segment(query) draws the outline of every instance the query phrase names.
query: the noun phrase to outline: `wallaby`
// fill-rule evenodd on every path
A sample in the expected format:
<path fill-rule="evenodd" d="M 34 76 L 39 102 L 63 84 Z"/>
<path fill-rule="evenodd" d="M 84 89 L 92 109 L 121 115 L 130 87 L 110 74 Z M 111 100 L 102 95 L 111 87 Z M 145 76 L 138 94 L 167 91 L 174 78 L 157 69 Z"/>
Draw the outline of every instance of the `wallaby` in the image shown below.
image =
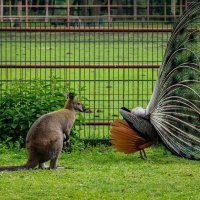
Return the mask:
<path fill-rule="evenodd" d="M 26 164 L 19 166 L 0 166 L 0 171 L 8 170 L 9 171 L 21 170 L 35 168 L 37 165 L 40 168 L 45 168 L 44 163 L 45 162 L 50 160 L 50 164 L 49 169 L 57 169 L 56 163 L 63 146 L 63 141 L 65 137 L 69 139 L 70 132 L 73 125 L 75 121 L 75 117 L 76 111 L 84 112 L 88 111 L 80 102 L 76 100 L 73 93 L 68 93 L 68 99 L 65 104 L 64 108 L 57 111 L 51 112 L 41 116 L 33 123 L 27 134 L 26 139 L 26 146 L 28 154 L 28 160 Z"/>

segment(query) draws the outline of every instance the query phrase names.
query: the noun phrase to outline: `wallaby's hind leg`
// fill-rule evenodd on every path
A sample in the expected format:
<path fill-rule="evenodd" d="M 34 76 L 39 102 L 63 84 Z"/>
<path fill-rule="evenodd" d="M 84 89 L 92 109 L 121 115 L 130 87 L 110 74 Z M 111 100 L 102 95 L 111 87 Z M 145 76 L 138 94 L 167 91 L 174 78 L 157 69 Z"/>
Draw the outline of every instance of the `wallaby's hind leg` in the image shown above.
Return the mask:
<path fill-rule="evenodd" d="M 48 168 L 53 169 L 57 169 L 57 160 L 60 153 L 63 147 L 63 133 L 59 132 L 55 132 L 54 135 L 56 135 L 59 137 L 55 137 L 53 141 L 49 144 L 48 151 L 49 152 L 51 152 L 50 161 L 50 167 Z"/>
<path fill-rule="evenodd" d="M 58 156 L 56 156 L 56 157 L 50 160 L 50 169 L 56 169 L 57 167 L 57 160 Z"/>
<path fill-rule="evenodd" d="M 32 161 L 28 160 L 26 164 L 25 163 L 26 169 L 34 169 L 38 164 L 38 162 L 36 161 Z"/>
<path fill-rule="evenodd" d="M 39 163 L 38 161 L 38 157 L 35 155 L 34 150 L 28 148 L 28 160 L 26 164 L 26 168 L 28 169 L 32 169 L 36 167 Z"/>
<path fill-rule="evenodd" d="M 57 167 L 57 163 L 58 155 L 56 157 L 50 160 L 50 165 L 49 169 L 64 169 L 64 167 Z"/>
<path fill-rule="evenodd" d="M 53 169 L 66 169 L 63 167 L 59 167 L 61 166 L 57 167 L 56 163 L 57 165 L 57 158 L 55 158 L 51 160 L 50 163 L 50 167 L 48 168 Z"/>

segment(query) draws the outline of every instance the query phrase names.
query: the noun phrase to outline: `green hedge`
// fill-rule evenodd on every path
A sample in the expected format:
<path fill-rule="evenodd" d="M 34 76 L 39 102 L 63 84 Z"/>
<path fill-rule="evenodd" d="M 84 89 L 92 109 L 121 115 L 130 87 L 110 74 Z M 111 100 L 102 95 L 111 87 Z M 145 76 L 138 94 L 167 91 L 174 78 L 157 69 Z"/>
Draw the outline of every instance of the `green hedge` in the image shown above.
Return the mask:
<path fill-rule="evenodd" d="M 59 78 L 52 77 L 49 82 L 40 80 L 22 81 L 18 80 L 10 84 L 8 89 L 8 85 L 0 85 L 1 90 L 0 103 L 0 142 L 7 143 L 8 146 L 10 146 L 17 142 L 20 146 L 24 146 L 25 142 L 26 135 L 30 127 L 35 120 L 42 115 L 48 112 L 60 109 L 64 106 L 65 100 L 63 93 L 69 91 L 76 92 L 74 89 L 69 87 L 69 84 L 64 85 L 60 84 Z M 80 124 L 83 119 L 82 115 L 78 115 L 78 117 L 75 123 Z M 72 133 L 73 137 L 77 138 L 76 134 L 77 130 L 73 126 Z"/>

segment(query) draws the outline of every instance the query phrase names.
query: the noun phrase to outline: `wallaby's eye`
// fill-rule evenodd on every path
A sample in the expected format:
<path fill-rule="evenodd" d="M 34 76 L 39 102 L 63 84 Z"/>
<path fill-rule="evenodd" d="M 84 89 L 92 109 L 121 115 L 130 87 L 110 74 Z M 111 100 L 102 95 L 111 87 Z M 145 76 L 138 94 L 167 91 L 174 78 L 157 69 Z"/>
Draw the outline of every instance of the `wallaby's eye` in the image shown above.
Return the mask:
<path fill-rule="evenodd" d="M 80 101 L 79 103 L 78 101 L 77 105 L 81 105 Z"/>

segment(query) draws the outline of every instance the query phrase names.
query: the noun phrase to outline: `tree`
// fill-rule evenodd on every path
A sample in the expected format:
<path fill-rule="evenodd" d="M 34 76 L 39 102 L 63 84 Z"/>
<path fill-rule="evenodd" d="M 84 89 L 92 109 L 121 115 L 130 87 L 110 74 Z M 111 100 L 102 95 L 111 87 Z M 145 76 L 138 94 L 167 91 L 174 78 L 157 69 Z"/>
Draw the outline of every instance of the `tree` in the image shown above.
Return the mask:
<path fill-rule="evenodd" d="M 95 16 L 100 16 L 101 12 L 100 14 L 101 10 L 101 6 L 97 6 L 99 7 L 93 7 L 91 10 L 91 15 L 93 16 L 97 15 Z M 93 0 L 93 5 L 101 5 L 102 3 L 102 1 L 100 0 Z"/>

